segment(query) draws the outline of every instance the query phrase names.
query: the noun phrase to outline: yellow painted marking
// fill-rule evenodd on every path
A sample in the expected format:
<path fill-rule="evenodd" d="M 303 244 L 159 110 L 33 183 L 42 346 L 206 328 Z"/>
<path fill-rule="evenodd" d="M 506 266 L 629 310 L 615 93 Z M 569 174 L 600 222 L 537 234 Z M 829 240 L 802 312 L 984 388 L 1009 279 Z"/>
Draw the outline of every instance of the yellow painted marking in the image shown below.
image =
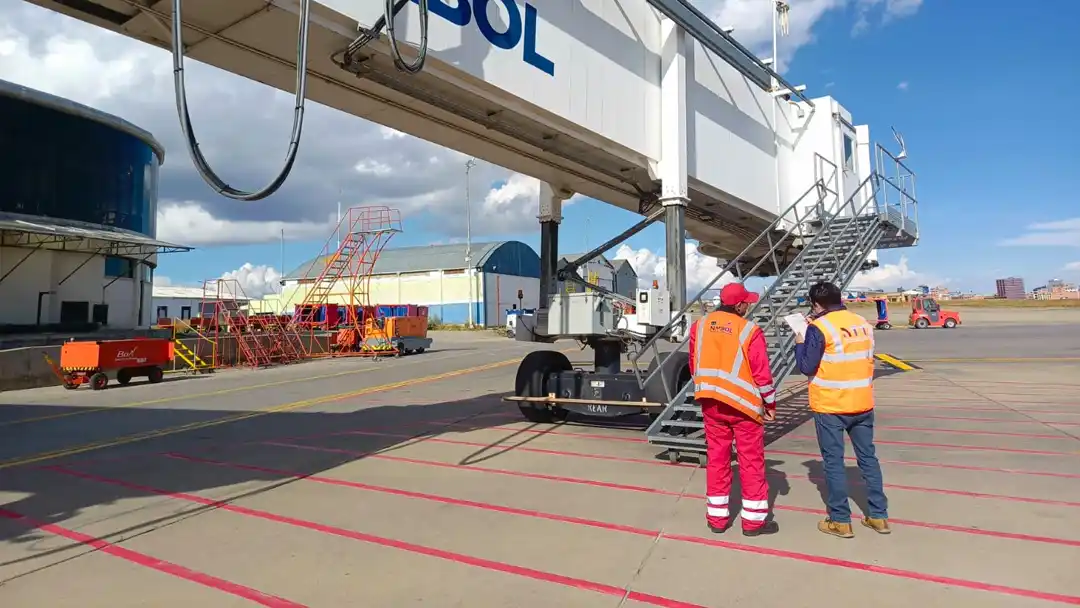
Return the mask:
<path fill-rule="evenodd" d="M 207 421 L 191 423 L 147 431 L 8 460 L 0 462 L 0 470 L 80 454 L 105 448 L 119 446 L 193 430 L 201 429 L 271 414 L 297 410 L 324 403 L 431 382 L 506 366 L 520 362 L 521 358 L 507 360 L 443 373 L 326 396 L 283 404 L 263 409 L 230 415 Z"/>
<path fill-rule="evenodd" d="M 890 355 L 881 353 L 882 354 L 875 354 L 875 358 L 903 371 L 909 371 L 918 369 L 904 361 L 896 358 Z"/>
<path fill-rule="evenodd" d="M 1075 362 L 1080 361 L 1080 357 L 1062 356 L 1064 357 L 997 357 L 975 358 L 943 358 L 921 359 L 909 359 L 908 361 L 919 363 L 950 363 L 954 362 L 999 363 L 1045 362 Z"/>

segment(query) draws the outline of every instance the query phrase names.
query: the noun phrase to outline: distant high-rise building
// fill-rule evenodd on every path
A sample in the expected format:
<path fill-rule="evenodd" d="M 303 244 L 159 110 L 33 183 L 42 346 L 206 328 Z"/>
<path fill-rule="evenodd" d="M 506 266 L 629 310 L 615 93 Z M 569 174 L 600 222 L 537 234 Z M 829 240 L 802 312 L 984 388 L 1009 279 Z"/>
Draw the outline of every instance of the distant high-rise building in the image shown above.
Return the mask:
<path fill-rule="evenodd" d="M 996 280 L 996 285 L 997 297 L 1005 299 L 1025 299 L 1026 295 L 1023 278 L 1009 277 Z"/>

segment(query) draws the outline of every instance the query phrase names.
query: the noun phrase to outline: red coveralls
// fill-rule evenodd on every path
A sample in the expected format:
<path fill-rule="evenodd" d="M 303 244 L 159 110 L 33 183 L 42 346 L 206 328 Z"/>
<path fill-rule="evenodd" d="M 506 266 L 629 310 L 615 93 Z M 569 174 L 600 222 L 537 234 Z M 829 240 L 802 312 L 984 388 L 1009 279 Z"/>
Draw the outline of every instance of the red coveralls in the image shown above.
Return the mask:
<path fill-rule="evenodd" d="M 739 470 L 742 498 L 740 514 L 744 531 L 762 528 L 768 515 L 768 486 L 765 474 L 764 439 L 764 425 L 724 402 L 712 399 L 701 399 L 708 454 L 706 475 L 707 487 L 707 522 L 712 528 L 725 529 L 729 521 L 729 496 L 732 479 L 731 462 L 731 446 L 734 439 Z M 747 346 L 747 358 L 753 378 L 760 392 L 766 409 L 775 411 L 775 393 L 764 335 L 757 330 Z M 696 321 L 691 327 L 689 345 L 691 374 L 696 373 Z"/>

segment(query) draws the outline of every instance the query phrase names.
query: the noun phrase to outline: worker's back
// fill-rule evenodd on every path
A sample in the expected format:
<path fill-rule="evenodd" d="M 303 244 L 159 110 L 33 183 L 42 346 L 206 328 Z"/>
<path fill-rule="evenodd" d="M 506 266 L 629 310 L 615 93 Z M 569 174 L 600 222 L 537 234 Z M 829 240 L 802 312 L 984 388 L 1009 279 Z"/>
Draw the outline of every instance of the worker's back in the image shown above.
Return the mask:
<path fill-rule="evenodd" d="M 811 324 L 821 332 L 825 341 L 825 349 L 817 372 L 809 384 L 810 408 L 820 413 L 851 414 L 868 411 L 874 407 L 872 382 L 874 373 L 874 329 L 862 316 L 847 310 L 835 310 L 815 319 Z"/>
<path fill-rule="evenodd" d="M 749 363 L 747 348 L 755 332 L 761 332 L 757 325 L 735 314 L 724 311 L 714 311 L 698 321 L 695 325 L 694 379 L 695 385 L 695 399 L 712 399 L 730 405 L 760 423 L 763 411 L 761 395 L 755 383 Z"/>

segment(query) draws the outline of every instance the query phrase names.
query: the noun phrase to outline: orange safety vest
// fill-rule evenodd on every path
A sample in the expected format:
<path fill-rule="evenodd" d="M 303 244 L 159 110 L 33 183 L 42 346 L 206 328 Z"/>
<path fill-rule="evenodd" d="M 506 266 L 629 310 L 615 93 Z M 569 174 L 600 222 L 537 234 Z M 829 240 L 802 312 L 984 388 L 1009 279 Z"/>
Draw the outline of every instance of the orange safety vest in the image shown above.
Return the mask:
<path fill-rule="evenodd" d="M 873 386 L 874 368 L 874 342 L 873 327 L 861 316 L 846 310 L 829 312 L 810 323 L 821 331 L 825 340 L 825 349 L 817 374 L 809 380 L 810 409 L 814 412 L 832 414 L 854 414 L 868 411 L 874 408 Z"/>
<path fill-rule="evenodd" d="M 695 341 L 695 399 L 714 399 L 735 408 L 761 424 L 763 414 L 763 400 L 753 378 L 748 362 L 747 349 L 754 332 L 762 331 L 757 325 L 732 313 L 717 311 L 709 314 L 697 322 Z"/>

